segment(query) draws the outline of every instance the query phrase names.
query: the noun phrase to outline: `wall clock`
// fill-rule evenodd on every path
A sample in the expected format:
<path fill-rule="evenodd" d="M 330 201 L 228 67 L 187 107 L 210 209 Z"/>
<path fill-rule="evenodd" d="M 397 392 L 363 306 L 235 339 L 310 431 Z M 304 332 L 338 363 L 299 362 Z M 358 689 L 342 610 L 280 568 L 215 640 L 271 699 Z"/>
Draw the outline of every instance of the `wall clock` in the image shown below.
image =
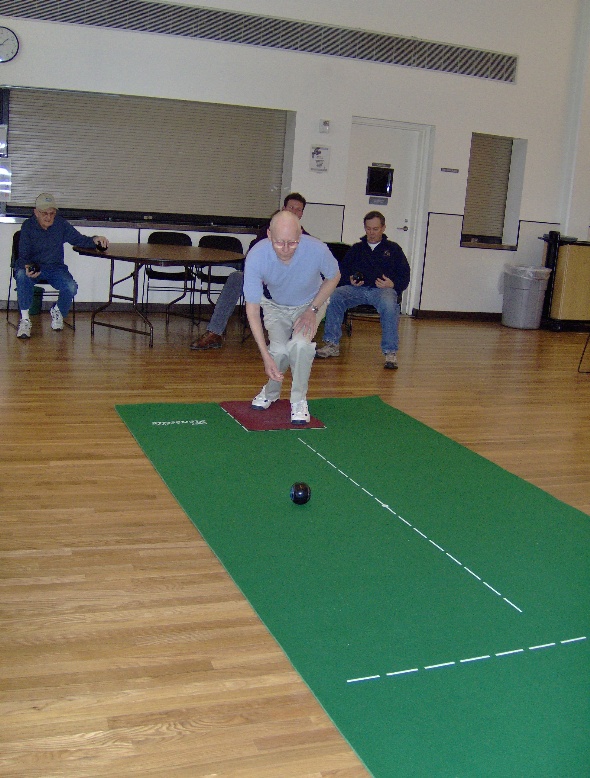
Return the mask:
<path fill-rule="evenodd" d="M 15 33 L 10 29 L 6 27 L 0 26 L 0 63 L 11 61 L 16 55 L 19 49 L 19 42 Z"/>

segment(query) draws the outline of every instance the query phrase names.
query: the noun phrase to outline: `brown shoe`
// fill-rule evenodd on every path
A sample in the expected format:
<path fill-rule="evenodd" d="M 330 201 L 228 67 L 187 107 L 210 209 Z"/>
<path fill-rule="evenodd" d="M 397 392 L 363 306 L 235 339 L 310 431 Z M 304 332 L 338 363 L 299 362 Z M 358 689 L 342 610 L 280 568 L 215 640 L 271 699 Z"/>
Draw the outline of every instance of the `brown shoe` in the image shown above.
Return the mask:
<path fill-rule="evenodd" d="M 208 330 L 189 346 L 191 350 L 200 350 L 217 349 L 222 347 L 223 340 L 222 336 Z"/>

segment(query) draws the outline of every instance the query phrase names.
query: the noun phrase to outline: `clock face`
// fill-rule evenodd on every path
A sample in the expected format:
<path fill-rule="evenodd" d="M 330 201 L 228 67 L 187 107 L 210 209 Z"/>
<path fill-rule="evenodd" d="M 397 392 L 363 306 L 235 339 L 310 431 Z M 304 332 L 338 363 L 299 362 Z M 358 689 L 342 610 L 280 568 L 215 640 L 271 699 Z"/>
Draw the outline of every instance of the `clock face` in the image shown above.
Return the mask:
<path fill-rule="evenodd" d="M 18 39 L 15 33 L 8 28 L 0 26 L 0 63 L 7 62 L 13 59 L 17 54 L 19 47 Z"/>

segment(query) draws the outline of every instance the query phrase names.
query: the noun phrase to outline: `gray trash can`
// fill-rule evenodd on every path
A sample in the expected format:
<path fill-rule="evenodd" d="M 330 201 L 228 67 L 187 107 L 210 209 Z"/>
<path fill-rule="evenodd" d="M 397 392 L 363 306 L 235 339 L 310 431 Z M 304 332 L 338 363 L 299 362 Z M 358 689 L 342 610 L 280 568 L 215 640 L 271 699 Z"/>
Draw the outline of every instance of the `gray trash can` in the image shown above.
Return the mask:
<path fill-rule="evenodd" d="M 509 327 L 524 329 L 538 329 L 540 325 L 545 293 L 551 268 L 506 265 L 504 277 L 504 292 L 502 312 L 502 324 Z"/>

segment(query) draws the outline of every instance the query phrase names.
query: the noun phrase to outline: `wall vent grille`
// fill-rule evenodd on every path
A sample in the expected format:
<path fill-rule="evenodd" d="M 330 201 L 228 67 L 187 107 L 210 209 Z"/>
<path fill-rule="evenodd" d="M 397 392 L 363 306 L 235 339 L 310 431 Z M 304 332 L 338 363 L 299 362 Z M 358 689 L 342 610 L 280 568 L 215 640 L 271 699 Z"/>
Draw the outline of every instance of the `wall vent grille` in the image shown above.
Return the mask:
<path fill-rule="evenodd" d="M 516 77 L 517 56 L 447 44 L 319 24 L 242 13 L 137 0 L 83 0 L 0 0 L 0 15 L 107 28 L 172 35 L 345 58 L 464 75 L 514 84 Z"/>

